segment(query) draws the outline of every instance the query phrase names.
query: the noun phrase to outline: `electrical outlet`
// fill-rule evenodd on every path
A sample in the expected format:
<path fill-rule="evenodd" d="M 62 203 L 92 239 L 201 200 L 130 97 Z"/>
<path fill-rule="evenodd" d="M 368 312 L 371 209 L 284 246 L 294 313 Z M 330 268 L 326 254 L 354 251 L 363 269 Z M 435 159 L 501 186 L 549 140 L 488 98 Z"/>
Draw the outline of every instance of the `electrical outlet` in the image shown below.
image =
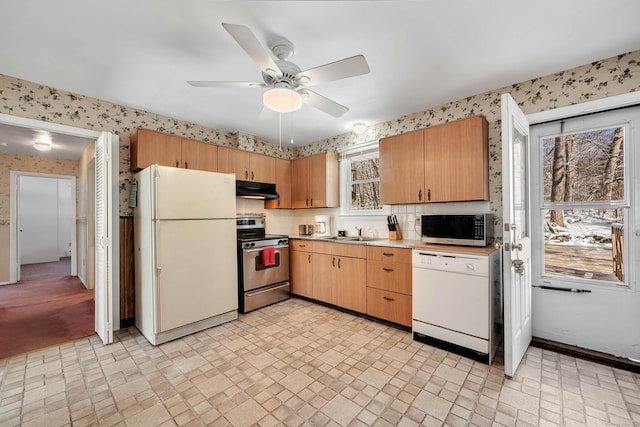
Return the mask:
<path fill-rule="evenodd" d="M 420 217 L 416 217 L 415 220 L 415 227 L 420 227 Z"/>

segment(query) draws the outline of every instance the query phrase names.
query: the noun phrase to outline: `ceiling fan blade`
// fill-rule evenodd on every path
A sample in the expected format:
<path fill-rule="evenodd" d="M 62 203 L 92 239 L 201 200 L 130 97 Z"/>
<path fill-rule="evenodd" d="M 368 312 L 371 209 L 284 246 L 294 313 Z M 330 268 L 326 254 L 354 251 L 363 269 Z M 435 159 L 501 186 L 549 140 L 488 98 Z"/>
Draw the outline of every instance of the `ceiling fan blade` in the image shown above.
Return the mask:
<path fill-rule="evenodd" d="M 350 110 L 348 108 L 317 93 L 307 89 L 299 90 L 299 92 L 302 96 L 302 101 L 306 104 L 310 105 L 332 116 L 336 117 L 340 117 Z"/>
<path fill-rule="evenodd" d="M 363 55 L 358 55 L 313 68 L 308 70 L 302 71 L 296 75 L 296 79 L 306 86 L 310 86 L 314 85 L 369 73 L 370 69 Z M 308 79 L 308 83 L 303 82 Z"/>
<path fill-rule="evenodd" d="M 187 81 L 187 83 L 195 87 L 240 87 L 247 88 L 266 87 L 265 83 L 255 82 L 244 82 L 222 81 Z"/>
<path fill-rule="evenodd" d="M 258 65 L 267 74 L 281 74 L 281 71 L 269 54 L 263 47 L 254 34 L 248 27 L 236 24 L 222 23 L 223 26 L 236 41 L 245 51 Z M 268 73 L 270 69 L 274 73 Z"/>

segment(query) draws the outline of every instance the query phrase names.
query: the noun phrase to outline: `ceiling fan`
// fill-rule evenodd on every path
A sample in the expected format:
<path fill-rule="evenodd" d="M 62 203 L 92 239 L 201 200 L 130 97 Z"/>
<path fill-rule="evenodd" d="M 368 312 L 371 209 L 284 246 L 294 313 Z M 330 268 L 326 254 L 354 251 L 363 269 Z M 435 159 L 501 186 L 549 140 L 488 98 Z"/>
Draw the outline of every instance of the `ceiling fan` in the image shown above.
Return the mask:
<path fill-rule="evenodd" d="M 197 87 L 231 87 L 254 88 L 271 88 L 264 93 L 263 99 L 265 106 L 272 110 L 280 112 L 290 112 L 298 110 L 303 102 L 335 117 L 340 117 L 350 109 L 307 88 L 314 85 L 369 73 L 370 69 L 363 55 L 358 55 L 302 71 L 298 66 L 288 60 L 294 53 L 294 45 L 288 40 L 282 38 L 270 43 L 269 47 L 277 59 L 273 59 L 263 47 L 254 34 L 248 27 L 236 24 L 222 23 L 225 29 L 257 64 L 261 68 L 263 82 L 211 81 L 187 81 L 191 85 Z"/>

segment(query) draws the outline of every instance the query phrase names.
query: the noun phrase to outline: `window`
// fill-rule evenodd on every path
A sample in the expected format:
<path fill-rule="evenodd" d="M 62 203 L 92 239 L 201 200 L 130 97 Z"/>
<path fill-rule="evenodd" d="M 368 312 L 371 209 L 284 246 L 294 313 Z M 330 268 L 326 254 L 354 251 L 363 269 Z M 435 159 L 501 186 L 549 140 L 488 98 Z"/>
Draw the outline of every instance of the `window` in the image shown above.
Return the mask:
<path fill-rule="evenodd" d="M 341 162 L 342 200 L 341 206 L 343 214 L 361 214 L 382 213 L 386 212 L 380 200 L 380 183 L 378 142 L 360 145 L 349 149 L 341 154 Z"/>
<path fill-rule="evenodd" d="M 631 252 L 628 244 L 624 246 L 625 234 L 629 236 L 630 219 L 633 215 L 629 184 L 632 180 L 629 167 L 631 156 L 630 130 L 634 128 L 626 118 L 631 111 L 619 111 L 559 121 L 532 127 L 532 134 L 537 136 L 539 159 L 540 186 L 536 203 L 538 220 L 542 225 L 539 232 L 542 256 L 539 270 L 544 278 L 551 279 L 595 280 L 620 285 L 628 283 L 627 273 Z"/>

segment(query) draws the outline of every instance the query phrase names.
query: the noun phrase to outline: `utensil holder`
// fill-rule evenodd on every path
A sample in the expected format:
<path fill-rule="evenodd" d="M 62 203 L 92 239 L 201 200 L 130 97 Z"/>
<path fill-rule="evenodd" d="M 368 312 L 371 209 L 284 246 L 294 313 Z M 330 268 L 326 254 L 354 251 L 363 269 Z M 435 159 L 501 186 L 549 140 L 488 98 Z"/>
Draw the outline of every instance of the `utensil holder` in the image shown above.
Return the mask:
<path fill-rule="evenodd" d="M 395 231 L 390 231 L 389 234 L 389 240 L 403 240 L 403 238 L 400 226 L 399 224 L 395 224 Z"/>

